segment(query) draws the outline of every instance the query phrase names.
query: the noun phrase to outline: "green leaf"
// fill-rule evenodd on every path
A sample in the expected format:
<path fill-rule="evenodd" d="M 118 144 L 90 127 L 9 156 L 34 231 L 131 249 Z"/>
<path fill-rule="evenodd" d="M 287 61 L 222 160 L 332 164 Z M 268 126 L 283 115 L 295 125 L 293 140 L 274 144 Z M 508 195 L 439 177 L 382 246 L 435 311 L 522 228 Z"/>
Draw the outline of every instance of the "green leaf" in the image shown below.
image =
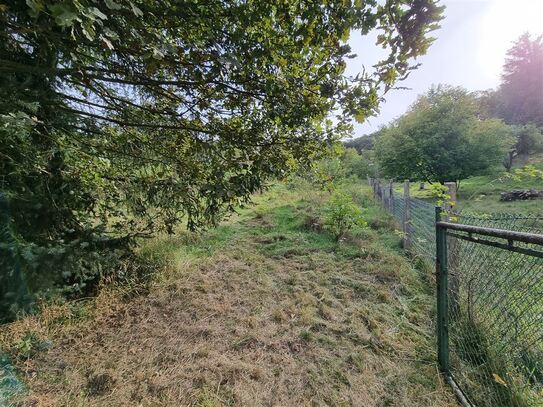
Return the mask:
<path fill-rule="evenodd" d="M 110 50 L 113 50 L 114 48 L 114 47 L 110 40 L 104 37 L 101 38 L 101 39 Z"/>
<path fill-rule="evenodd" d="M 81 25 L 82 31 L 86 38 L 93 42 L 94 39 L 96 34 L 93 27 L 92 23 L 85 23 Z"/>
<path fill-rule="evenodd" d="M 366 114 L 363 112 L 359 112 L 354 115 L 355 120 L 359 123 L 364 123 L 364 122 L 366 119 Z"/>
<path fill-rule="evenodd" d="M 116 32 L 112 30 L 107 27 L 105 27 L 103 31 L 105 35 L 113 40 L 119 40 L 119 36 Z"/>
<path fill-rule="evenodd" d="M 96 17 L 103 20 L 106 20 L 108 17 L 97 8 L 95 7 L 91 7 L 87 10 L 93 15 L 91 16 Z"/>
<path fill-rule="evenodd" d="M 143 12 L 132 2 L 130 2 L 130 5 L 133 13 L 138 17 L 139 17 L 143 16 Z"/>
<path fill-rule="evenodd" d="M 59 26 L 64 27 L 68 27 L 73 26 L 74 22 L 78 20 L 78 15 L 76 11 L 68 5 L 62 4 L 56 4 L 52 5 L 47 6 L 55 19 L 55 21 Z"/>
<path fill-rule="evenodd" d="M 162 60 L 164 57 L 164 55 L 159 49 L 153 48 L 152 53 L 153 58 L 157 59 L 158 60 Z"/>
<path fill-rule="evenodd" d="M 343 42 L 347 42 L 350 36 L 350 29 L 348 29 L 344 31 L 341 37 L 341 39 Z"/>
<path fill-rule="evenodd" d="M 106 6 L 110 9 L 115 10 L 119 10 L 123 7 L 121 5 L 117 3 L 113 0 L 105 0 Z"/>
<path fill-rule="evenodd" d="M 31 17 L 36 18 L 39 14 L 44 9 L 44 5 L 42 0 L 26 0 L 26 4 L 30 9 L 28 12 Z"/>

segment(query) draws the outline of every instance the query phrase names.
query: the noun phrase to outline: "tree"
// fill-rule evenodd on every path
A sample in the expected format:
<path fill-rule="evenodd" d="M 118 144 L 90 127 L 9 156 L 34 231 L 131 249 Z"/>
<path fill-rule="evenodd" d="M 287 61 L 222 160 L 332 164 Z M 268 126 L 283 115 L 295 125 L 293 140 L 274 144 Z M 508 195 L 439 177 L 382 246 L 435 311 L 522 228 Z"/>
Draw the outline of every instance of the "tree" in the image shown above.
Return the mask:
<path fill-rule="evenodd" d="M 425 94 L 418 97 L 417 101 L 411 106 L 407 113 L 393 123 L 376 139 L 375 150 L 380 169 L 385 175 L 396 178 L 437 182 L 457 181 L 483 172 L 493 165 L 499 164 L 512 142 L 509 127 L 498 119 L 481 119 L 477 116 L 478 108 L 475 96 L 462 88 L 439 85 L 432 88 Z"/>
<path fill-rule="evenodd" d="M 358 153 L 362 153 L 363 151 L 372 150 L 373 148 L 374 139 L 379 135 L 379 130 L 375 132 L 370 134 L 364 135 L 360 137 L 345 141 L 344 144 L 346 148 L 352 148 L 356 149 Z"/>
<path fill-rule="evenodd" d="M 375 162 L 373 150 L 370 149 L 364 150 L 359 154 L 355 148 L 346 148 L 345 152 L 342 156 L 341 159 L 348 172 L 348 175 L 354 175 L 361 179 L 366 179 L 367 176 L 376 177 L 378 170 Z"/>
<path fill-rule="evenodd" d="M 477 100 L 478 110 L 478 116 L 483 119 L 490 118 L 502 118 L 501 115 L 502 105 L 501 94 L 498 90 L 492 89 L 488 89 L 483 91 L 476 91 L 472 93 Z"/>
<path fill-rule="evenodd" d="M 514 144 L 504 159 L 503 164 L 508 172 L 512 169 L 514 159 L 519 156 L 526 157 L 530 154 L 536 152 L 543 150 L 543 133 L 538 127 L 532 124 L 526 125 L 515 125 L 511 126 L 512 133 L 514 141 Z"/>
<path fill-rule="evenodd" d="M 425 52 L 432 40 L 427 34 L 437 26 L 441 11 L 434 0 L 389 1 L 383 6 L 374 1 L 243 1 L 64 0 L 6 0 L 0 6 L 0 186 L 10 201 L 15 227 L 22 241 L 44 247 L 72 244 L 93 252 L 98 247 L 121 247 L 137 236 L 147 236 L 162 229 L 171 233 L 181 221 L 192 230 L 214 223 L 260 188 L 270 178 L 283 176 L 302 162 L 312 161 L 329 144 L 347 134 L 352 116 L 362 119 L 376 111 L 380 95 L 414 68 L 411 59 Z M 369 31 L 380 28 L 379 44 L 388 49 L 390 54 L 378 65 L 376 75 L 345 76 L 345 59 L 351 55 L 347 42 L 350 30 Z M 336 121 L 329 120 L 333 112 L 338 112 Z"/>
<path fill-rule="evenodd" d="M 532 124 L 520 126 L 513 126 L 513 131 L 516 141 L 515 146 L 515 150 L 518 155 L 523 155 L 525 156 L 534 152 L 540 151 L 543 147 L 543 134 L 541 130 L 536 126 Z"/>
<path fill-rule="evenodd" d="M 502 82 L 499 89 L 499 93 L 501 101 L 499 109 L 500 115 L 507 123 L 516 124 L 526 124 L 531 123 L 543 127 L 543 35 L 532 39 L 529 33 L 524 33 L 507 53 L 507 57 L 503 67 Z"/>

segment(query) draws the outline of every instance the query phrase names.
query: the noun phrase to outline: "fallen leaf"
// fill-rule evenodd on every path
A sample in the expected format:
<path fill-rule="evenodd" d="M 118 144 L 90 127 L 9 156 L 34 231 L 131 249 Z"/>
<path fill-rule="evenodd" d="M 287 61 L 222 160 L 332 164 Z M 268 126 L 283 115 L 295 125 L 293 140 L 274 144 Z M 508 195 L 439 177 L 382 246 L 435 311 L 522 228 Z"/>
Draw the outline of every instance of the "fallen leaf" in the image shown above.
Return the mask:
<path fill-rule="evenodd" d="M 506 387 L 508 387 L 506 382 L 497 374 L 493 373 L 492 375 L 494 379 L 494 381 Z"/>

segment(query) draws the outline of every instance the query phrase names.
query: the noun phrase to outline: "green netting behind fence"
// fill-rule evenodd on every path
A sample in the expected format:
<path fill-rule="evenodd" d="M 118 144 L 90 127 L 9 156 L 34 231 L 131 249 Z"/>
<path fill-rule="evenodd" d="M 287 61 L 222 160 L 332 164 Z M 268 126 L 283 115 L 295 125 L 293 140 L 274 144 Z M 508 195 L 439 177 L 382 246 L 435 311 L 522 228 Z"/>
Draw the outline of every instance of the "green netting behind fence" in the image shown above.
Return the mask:
<path fill-rule="evenodd" d="M 450 366 L 452 375 L 474 405 L 481 406 L 543 406 L 543 259 L 536 254 L 543 254 L 542 246 L 510 242 L 514 247 L 533 250 L 534 254 L 525 254 L 484 244 L 448 237 L 449 287 L 449 306 Z M 480 216 L 456 214 L 456 223 L 535 233 L 540 232 L 543 216 L 484 215 Z M 498 239 L 485 238 L 488 242 Z"/>
<path fill-rule="evenodd" d="M 450 373 L 465 395 L 469 402 L 475 406 L 543 406 L 543 246 L 510 241 L 511 247 L 492 247 L 477 241 L 470 241 L 452 237 L 450 233 L 447 239 L 447 253 L 449 276 L 448 294 L 449 308 L 449 341 Z M 422 256 L 433 267 L 436 254 L 435 208 L 434 203 L 413 198 L 408 199 L 401 194 L 395 193 L 390 186 L 373 181 L 372 185 L 376 198 L 383 202 L 384 207 L 393 214 L 406 232 L 405 215 L 407 209 L 411 216 L 407 223 L 411 237 L 412 253 Z M 543 214 L 526 215 L 512 214 L 479 214 L 458 212 L 448 214 L 450 220 L 456 223 L 481 227 L 539 234 L 543 234 Z M 512 245 L 516 248 L 527 249 L 527 253 L 519 253 L 511 250 Z M 491 242 L 499 239 L 493 238 L 484 238 Z"/>

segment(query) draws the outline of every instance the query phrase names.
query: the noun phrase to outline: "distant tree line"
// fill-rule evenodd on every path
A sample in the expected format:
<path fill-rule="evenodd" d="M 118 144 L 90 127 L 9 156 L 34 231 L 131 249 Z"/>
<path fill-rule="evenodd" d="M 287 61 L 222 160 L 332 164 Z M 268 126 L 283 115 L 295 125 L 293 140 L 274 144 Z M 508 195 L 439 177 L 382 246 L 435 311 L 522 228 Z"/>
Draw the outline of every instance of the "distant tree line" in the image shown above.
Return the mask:
<path fill-rule="evenodd" d="M 481 105 L 489 116 L 502 118 L 506 123 L 519 125 L 532 124 L 539 127 L 543 127 L 543 35 L 533 38 L 529 33 L 525 33 L 517 40 L 512 48 L 508 51 L 503 68 L 501 85 L 495 90 L 489 90 L 481 94 Z"/>
<path fill-rule="evenodd" d="M 498 89 L 479 92 L 469 92 L 464 88 L 444 85 L 433 86 L 429 91 L 419 97 L 406 113 L 375 133 L 345 142 L 345 146 L 353 148 L 373 162 L 365 167 L 367 173 L 386 177 L 434 182 L 458 181 L 468 177 L 481 174 L 501 163 L 510 172 L 516 157 L 543 151 L 543 36 L 533 38 L 528 34 L 523 34 L 509 51 L 503 68 L 502 81 Z"/>

